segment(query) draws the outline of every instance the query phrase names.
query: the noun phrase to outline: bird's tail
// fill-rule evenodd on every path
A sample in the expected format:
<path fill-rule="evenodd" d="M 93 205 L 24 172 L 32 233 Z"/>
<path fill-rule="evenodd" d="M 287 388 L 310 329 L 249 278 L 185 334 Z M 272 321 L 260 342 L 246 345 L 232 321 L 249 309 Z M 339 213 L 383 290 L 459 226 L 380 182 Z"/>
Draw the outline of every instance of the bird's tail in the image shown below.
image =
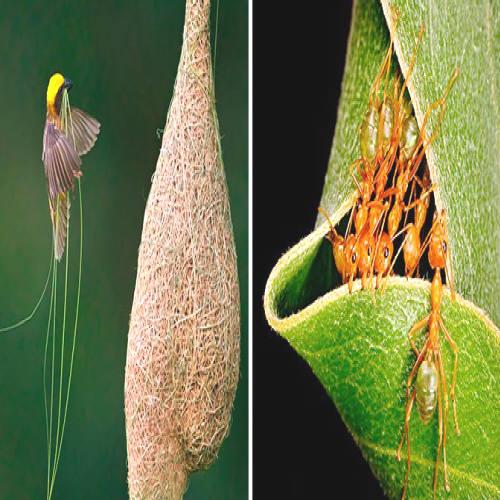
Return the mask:
<path fill-rule="evenodd" d="M 68 192 L 58 194 L 54 197 L 49 199 L 49 205 L 53 228 L 54 251 L 56 259 L 59 261 L 63 255 L 65 247 L 70 213 L 70 200 Z"/>

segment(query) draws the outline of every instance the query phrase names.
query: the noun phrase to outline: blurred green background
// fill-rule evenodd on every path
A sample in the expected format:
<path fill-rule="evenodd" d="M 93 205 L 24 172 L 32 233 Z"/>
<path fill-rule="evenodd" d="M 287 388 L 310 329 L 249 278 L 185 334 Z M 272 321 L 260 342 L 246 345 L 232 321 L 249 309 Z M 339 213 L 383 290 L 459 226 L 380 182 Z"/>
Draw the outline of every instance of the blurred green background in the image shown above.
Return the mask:
<path fill-rule="evenodd" d="M 145 205 L 160 145 L 156 130 L 163 127 L 174 84 L 181 46 L 184 14 L 184 1 L 91 0 L 86 2 L 50 1 L 0 1 L 0 110 L 0 327 L 11 324 L 30 312 L 43 287 L 50 259 L 51 230 L 41 155 L 46 86 L 51 73 L 60 71 L 74 82 L 70 102 L 95 116 L 102 124 L 101 134 L 93 151 L 83 160 L 84 238 L 84 267 L 77 352 L 67 427 L 54 499 L 127 499 L 123 389 L 128 323 L 135 279 L 137 254 Z M 242 366 L 231 431 L 215 464 L 207 471 L 192 476 L 186 499 L 238 499 L 247 497 L 248 385 L 247 338 L 247 187 L 247 91 L 247 0 L 220 0 L 216 74 L 217 104 L 237 248 L 242 302 Z M 42 377 L 42 364 L 48 308 L 48 296 L 34 320 L 16 331 L 0 335 L 0 499 L 33 499 L 45 497 L 46 449 Z M 77 254 L 77 203 L 73 205 L 72 256 Z M 216 2 L 212 6 L 212 40 L 214 35 Z"/>

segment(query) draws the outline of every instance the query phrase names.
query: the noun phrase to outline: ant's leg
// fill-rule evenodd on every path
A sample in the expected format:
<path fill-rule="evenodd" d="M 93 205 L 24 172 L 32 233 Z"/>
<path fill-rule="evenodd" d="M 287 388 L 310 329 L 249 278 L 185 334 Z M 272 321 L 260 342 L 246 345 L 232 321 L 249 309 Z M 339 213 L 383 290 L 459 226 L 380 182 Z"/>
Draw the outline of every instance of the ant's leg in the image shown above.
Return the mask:
<path fill-rule="evenodd" d="M 387 197 L 395 195 L 399 192 L 398 188 L 394 187 L 391 187 L 383 192 L 380 196 L 380 199 L 383 199 Z"/>
<path fill-rule="evenodd" d="M 330 229 L 333 233 L 335 231 L 334 226 L 327 212 L 323 207 L 319 206 L 318 208 L 318 212 L 326 219 L 330 227 Z"/>
<path fill-rule="evenodd" d="M 450 292 L 451 296 L 451 300 L 454 301 L 456 300 L 456 293 L 453 274 L 451 266 L 451 253 L 449 245 L 448 248 L 448 254 L 446 263 L 445 268 L 445 272 L 448 284 L 449 284 Z"/>
<path fill-rule="evenodd" d="M 397 449 L 396 456 L 397 460 L 401 462 L 401 454 L 402 448 L 409 435 L 409 423 L 412 409 L 416 394 L 416 390 L 413 390 L 412 394 L 407 400 L 405 411 L 405 418 L 403 431 L 401 439 Z"/>
<path fill-rule="evenodd" d="M 438 371 L 438 436 L 439 434 L 438 446 L 435 465 L 434 472 L 434 479 L 433 484 L 434 498 L 436 498 L 437 486 L 438 481 L 439 465 L 442 447 L 443 437 L 443 418 L 442 401 L 441 384 L 440 377 Z"/>
<path fill-rule="evenodd" d="M 448 238 L 447 220 L 446 215 L 443 208 L 442 215 L 444 222 L 445 229 L 446 239 L 448 243 L 447 248 L 447 255 L 445 268 L 445 272 L 447 280 L 448 285 L 450 289 L 451 295 L 451 300 L 455 301 L 456 297 L 456 293 L 455 289 L 453 272 L 452 269 L 452 260 L 451 251 Z"/>
<path fill-rule="evenodd" d="M 451 337 L 441 318 L 439 320 L 440 326 L 444 333 L 446 338 L 449 343 L 454 354 L 454 366 L 452 379 L 452 383 L 450 392 L 450 396 L 452 400 L 454 418 L 455 430 L 457 435 L 460 435 L 460 431 L 458 423 L 457 415 L 456 402 L 456 393 L 455 395 L 456 386 L 458 363 L 458 348 L 456 344 Z"/>
<path fill-rule="evenodd" d="M 410 395 L 410 391 L 413 380 L 420 366 L 423 361 L 428 349 L 429 340 L 427 340 L 418 356 L 416 361 L 409 375 L 407 382 L 406 394 L 408 398 Z M 415 326 L 419 325 L 420 322 L 415 325 Z M 428 317 L 425 320 L 427 323 Z"/>
<path fill-rule="evenodd" d="M 392 236 L 392 241 L 393 241 L 399 236 L 403 233 L 408 230 L 411 224 L 408 224 L 405 226 Z"/>
<path fill-rule="evenodd" d="M 371 265 L 370 272 L 371 280 L 375 274 L 375 264 L 379 250 L 380 242 L 384 227 L 387 214 L 387 210 L 388 204 L 385 202 L 383 211 L 384 210 L 382 218 L 377 223 L 381 222 L 381 223 L 376 236 L 376 242 L 373 261 Z M 376 274 L 375 281 L 375 286 L 374 291 L 379 288 L 381 280 L 383 279 L 383 271 Z M 377 228 L 374 229 L 377 231 Z"/>
<path fill-rule="evenodd" d="M 423 199 L 424 199 L 431 194 L 430 193 L 434 191 L 436 189 L 437 185 L 438 184 L 433 184 L 430 188 L 420 195 L 420 197 L 415 199 L 413 202 L 406 206 L 405 205 L 404 211 L 408 211 L 412 209 L 417 205 L 421 203 Z M 419 178 L 415 177 L 415 181 Z M 417 183 L 419 182 L 418 180 Z"/>
<path fill-rule="evenodd" d="M 349 293 L 353 293 L 352 292 L 354 277 L 354 273 L 353 273 L 349 276 L 348 287 Z"/>
<path fill-rule="evenodd" d="M 366 203 L 366 206 L 369 208 L 376 207 L 380 208 L 384 208 L 384 203 L 380 200 L 373 200 Z"/>
<path fill-rule="evenodd" d="M 412 180 L 416 178 L 416 174 L 423 160 L 428 143 L 424 144 L 425 138 L 420 140 L 422 142 L 418 142 L 412 157 L 408 162 L 408 170 L 409 168 L 408 180 Z"/>
<path fill-rule="evenodd" d="M 350 214 L 346 230 L 344 237 L 344 239 L 348 239 L 347 238 L 350 233 L 351 228 L 355 210 L 355 205 L 354 205 L 350 212 Z"/>
<path fill-rule="evenodd" d="M 421 153 L 422 157 L 427 148 L 433 142 L 437 135 L 440 126 L 443 119 L 446 108 L 446 100 L 449 93 L 459 75 L 459 71 L 456 67 L 449 80 L 442 97 L 435 102 L 431 103 L 425 114 L 420 131 L 420 144 L 423 149 Z M 437 120 L 430 137 L 427 137 L 426 130 L 427 123 L 432 112 L 440 107 L 440 111 Z"/>
<path fill-rule="evenodd" d="M 448 398 L 447 389 L 446 378 L 445 374 L 442 360 L 440 352 L 436 352 L 435 356 L 440 374 L 442 390 L 444 402 L 443 434 L 442 446 L 443 454 L 444 482 L 445 489 L 449 492 L 450 490 L 447 467 L 446 445 L 447 441 L 447 426 L 449 410 Z"/>
<path fill-rule="evenodd" d="M 353 180 L 356 185 L 356 187 L 360 196 L 362 195 L 361 187 L 354 173 L 354 169 L 355 169 L 359 172 L 359 160 L 354 161 L 349 167 L 349 173 Z"/>
<path fill-rule="evenodd" d="M 414 390 L 410 398 L 408 399 L 405 411 L 405 419 L 403 432 L 402 437 L 397 450 L 397 460 L 400 461 L 401 459 L 401 451 L 406 439 L 407 447 L 407 463 L 404 483 L 402 495 L 402 499 L 404 499 L 406 495 L 411 465 L 411 456 L 410 437 L 409 430 L 411 413 L 416 394 L 416 390 Z"/>
<path fill-rule="evenodd" d="M 401 105 L 403 101 L 403 96 L 414 67 L 416 59 L 417 50 L 422 39 L 424 32 L 424 25 L 422 24 L 420 28 L 416 43 L 410 61 L 408 68 L 407 75 L 401 89 L 400 94 L 399 100 Z"/>
<path fill-rule="evenodd" d="M 423 193 L 425 191 L 425 187 L 422 181 L 419 177 L 415 175 L 413 178 L 413 179 L 421 189 Z"/>
<path fill-rule="evenodd" d="M 426 326 L 429 318 L 429 316 L 426 317 L 414 325 L 408 333 L 408 338 L 412 348 L 418 358 L 419 352 L 414 342 L 413 337 L 415 334 Z"/>
<path fill-rule="evenodd" d="M 377 94 L 379 93 L 380 85 L 381 82 L 384 77 L 384 74 L 389 72 L 391 59 L 392 59 L 393 44 L 392 38 L 387 52 L 377 75 L 372 85 L 370 92 L 369 101 L 371 105 L 373 103 L 374 97 L 378 100 Z"/>
<path fill-rule="evenodd" d="M 368 279 L 368 275 L 367 271 L 364 271 L 361 276 L 362 288 L 363 289 L 367 289 L 368 287 L 368 282 L 367 277 Z"/>
<path fill-rule="evenodd" d="M 403 249 L 404 245 L 406 242 L 408 235 L 409 234 L 407 234 L 404 239 L 398 250 L 394 256 L 392 260 L 391 264 L 387 273 L 387 276 L 390 276 L 392 272 L 394 266 L 399 255 Z M 393 242 L 397 237 L 408 229 L 408 225 L 394 235 L 394 236 L 391 238 Z M 387 281 L 385 281 L 382 286 L 381 291 L 383 294 L 385 291 Z"/>
<path fill-rule="evenodd" d="M 412 181 L 411 186 L 409 201 L 410 201 L 410 205 L 416 206 L 420 201 L 418 197 L 413 203 L 412 200 L 415 195 L 415 183 L 416 182 Z M 408 207 L 404 207 L 404 200 L 402 200 L 403 208 L 404 213 L 405 211 L 405 216 L 403 222 L 403 227 L 407 226 L 407 222 L 409 211 Z"/>

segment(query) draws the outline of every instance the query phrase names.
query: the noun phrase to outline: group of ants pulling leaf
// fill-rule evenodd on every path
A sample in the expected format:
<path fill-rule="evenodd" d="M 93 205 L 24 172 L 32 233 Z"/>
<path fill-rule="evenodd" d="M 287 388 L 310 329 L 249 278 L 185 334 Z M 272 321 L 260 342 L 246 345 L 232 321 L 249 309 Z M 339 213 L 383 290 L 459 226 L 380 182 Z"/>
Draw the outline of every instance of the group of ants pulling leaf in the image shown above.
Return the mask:
<path fill-rule="evenodd" d="M 339 235 L 323 208 L 318 209 L 329 221 L 330 229 L 326 237 L 332 244 L 334 262 L 339 273 L 351 292 L 354 279 L 360 276 L 362 289 L 385 287 L 384 278 L 393 274 L 395 261 L 402 250 L 405 276 L 412 277 L 419 274 L 419 266 L 425 253 L 433 276 L 430 292 L 431 313 L 415 324 L 408 333 L 408 338 L 416 359 L 406 384 L 406 405 L 403 434 L 396 453 L 399 461 L 405 440 L 407 445 L 407 465 L 402 497 L 406 496 L 411 463 L 410 454 L 409 424 L 412 408 L 415 402 L 421 419 L 425 424 L 430 421 L 437 407 L 439 439 L 433 479 L 434 496 L 436 495 L 441 452 L 443 456 L 444 488 L 450 490 L 446 459 L 447 426 L 449 409 L 447 385 L 438 336 L 442 331 L 454 354 L 454 365 L 450 394 L 452 402 L 455 430 L 459 434 L 455 393 L 458 359 L 458 348 L 443 322 L 440 311 L 442 299 L 442 271 L 451 290 L 451 298 L 455 301 L 445 210 L 435 211 L 431 223 L 429 210 L 432 194 L 436 186 L 431 182 L 429 170 L 424 157 L 426 150 L 435 138 L 445 113 L 447 96 L 458 76 L 458 68 L 454 71 L 441 98 L 430 104 L 419 130 L 410 102 L 404 95 L 414 66 L 418 47 L 423 35 L 421 28 L 405 80 L 390 77 L 393 46 L 392 41 L 370 92 L 368 109 L 362 121 L 359 134 L 361 157 L 351 165 L 350 172 L 356 185 L 356 199 L 351 209 L 345 235 Z M 428 327 L 423 347 L 418 349 L 415 342 L 415 334 Z M 432 133 L 426 131 L 432 113 L 437 114 Z"/>

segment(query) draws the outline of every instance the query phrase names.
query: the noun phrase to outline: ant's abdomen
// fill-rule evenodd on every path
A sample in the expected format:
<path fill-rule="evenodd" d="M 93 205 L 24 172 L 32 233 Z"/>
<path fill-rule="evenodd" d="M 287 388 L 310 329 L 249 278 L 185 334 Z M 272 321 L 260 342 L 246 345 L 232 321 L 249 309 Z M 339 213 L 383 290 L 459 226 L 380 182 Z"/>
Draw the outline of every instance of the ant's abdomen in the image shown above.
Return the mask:
<path fill-rule="evenodd" d="M 380 121 L 378 133 L 377 143 L 377 147 L 381 148 L 383 155 L 386 155 L 389 149 L 391 138 L 393 134 L 394 130 L 394 113 L 392 101 L 387 97 L 382 104 L 380 111 Z"/>
<path fill-rule="evenodd" d="M 419 130 L 417 122 L 415 116 L 411 115 L 406 118 L 403 124 L 402 128 L 402 132 L 400 140 L 400 150 L 402 158 L 406 161 L 409 161 L 413 155 L 416 149 L 419 135 Z"/>
<path fill-rule="evenodd" d="M 424 360 L 418 370 L 416 384 L 416 400 L 419 414 L 421 419 L 424 423 L 428 423 L 433 415 L 437 404 L 438 376 L 435 364 L 431 361 Z"/>
<path fill-rule="evenodd" d="M 360 129 L 360 144 L 361 154 L 364 159 L 370 161 L 374 159 L 376 154 L 378 130 L 379 113 L 378 108 L 372 105 L 369 108 L 362 122 Z"/>

